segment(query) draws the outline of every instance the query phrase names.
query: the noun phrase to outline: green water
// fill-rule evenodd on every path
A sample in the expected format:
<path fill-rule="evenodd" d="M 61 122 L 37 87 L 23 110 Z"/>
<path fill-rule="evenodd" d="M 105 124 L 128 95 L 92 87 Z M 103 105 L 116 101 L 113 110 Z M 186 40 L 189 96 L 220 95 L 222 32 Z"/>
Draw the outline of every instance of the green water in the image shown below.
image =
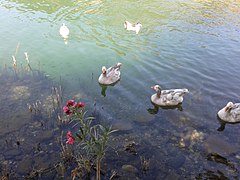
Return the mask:
<path fill-rule="evenodd" d="M 149 131 L 155 132 L 156 138 L 170 139 L 159 146 L 164 149 L 165 145 L 168 152 L 163 153 L 168 163 L 172 160 L 167 158 L 182 149 L 174 146 L 181 138 L 183 134 L 194 129 L 204 133 L 204 141 L 199 143 L 194 152 L 200 156 L 190 155 L 186 148 L 183 153 L 189 158 L 183 167 L 187 169 L 194 160 L 193 173 L 174 170 L 181 177 L 190 177 L 199 173 L 205 169 L 211 169 L 204 156 L 205 150 L 200 148 L 209 137 L 213 136 L 228 142 L 233 146 L 239 147 L 239 124 L 227 124 L 223 132 L 216 131 L 220 125 L 216 115 L 217 111 L 226 105 L 228 101 L 239 102 L 240 36 L 240 2 L 236 0 L 211 1 L 207 0 L 177 0 L 127 1 L 88 0 L 84 1 L 11 1 L 1 0 L 0 5 L 0 67 L 12 65 L 12 55 L 16 56 L 18 66 L 26 64 L 24 52 L 28 52 L 31 66 L 44 72 L 51 80 L 62 85 L 67 99 L 71 98 L 80 93 L 81 100 L 85 102 L 91 109 L 96 100 L 96 109 L 104 121 L 119 126 L 123 126 L 140 136 Z M 150 97 L 154 92 L 149 88 L 155 84 L 160 84 L 164 89 L 177 88 L 188 88 L 190 93 L 185 96 L 181 111 L 174 109 L 164 110 L 160 109 L 156 114 L 152 115 L 146 110 L 153 107 L 150 101 Z M 106 97 L 101 96 L 101 88 L 97 82 L 103 65 L 108 67 L 118 62 L 122 62 L 121 81 L 113 87 L 108 87 L 106 91 Z M 143 26 L 138 34 L 125 30 L 123 24 L 125 20 L 132 22 L 140 22 Z M 70 28 L 70 34 L 66 45 L 58 30 L 63 22 Z M 158 147 L 152 142 L 155 137 L 151 137 L 145 145 L 151 147 L 149 151 L 156 155 Z M 235 163 L 239 163 L 239 151 L 235 154 L 226 156 Z M 239 171 L 233 173 L 223 172 L 229 177 L 238 177 Z M 164 171 L 175 169 L 166 165 Z M 220 150 L 225 144 L 220 144 Z M 161 177 L 157 174 L 151 177 Z M 220 166 L 220 172 L 224 168 Z M 218 167 L 217 163 L 212 166 Z M 200 171 L 196 168 L 200 166 Z"/>

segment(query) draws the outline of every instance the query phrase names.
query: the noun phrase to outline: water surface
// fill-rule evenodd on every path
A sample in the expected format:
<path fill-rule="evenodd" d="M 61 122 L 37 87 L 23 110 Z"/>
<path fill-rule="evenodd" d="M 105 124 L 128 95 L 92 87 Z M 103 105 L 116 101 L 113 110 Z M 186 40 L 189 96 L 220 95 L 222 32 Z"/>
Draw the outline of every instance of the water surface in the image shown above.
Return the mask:
<path fill-rule="evenodd" d="M 1 0 L 0 5 L 1 36 L 0 51 L 0 66 L 12 65 L 12 55 L 16 56 L 18 65 L 26 63 L 23 52 L 28 52 L 31 65 L 34 69 L 42 70 L 54 83 L 62 85 L 66 100 L 78 94 L 82 101 L 91 109 L 95 100 L 97 112 L 103 123 L 110 123 L 117 127 L 122 129 L 122 136 L 132 140 L 139 141 L 140 146 L 147 147 L 139 150 L 142 154 L 149 158 L 156 159 L 164 165 L 160 170 L 153 165 L 152 178 L 168 178 L 168 170 L 180 177 L 194 177 L 211 176 L 207 172 L 212 171 L 219 176 L 217 169 L 231 179 L 239 176 L 239 171 L 217 162 L 213 162 L 208 159 L 208 145 L 213 141 L 221 141 L 216 145 L 219 150 L 228 143 L 229 148 L 239 146 L 239 124 L 226 124 L 224 131 L 216 131 L 220 125 L 216 112 L 230 101 L 239 102 L 239 88 L 240 24 L 240 2 L 236 0 L 211 1 L 205 0 L 169 0 L 137 1 L 133 2 L 125 0 L 119 1 L 94 0 L 80 1 L 39 1 L 13 0 L 9 1 Z M 181 111 L 174 109 L 159 109 L 156 114 L 151 114 L 146 110 L 154 108 L 150 101 L 150 96 L 154 93 L 150 87 L 159 83 L 164 89 L 177 88 L 188 88 L 190 93 L 185 96 Z M 97 82 L 102 66 L 110 66 L 118 62 L 123 63 L 121 81 L 114 86 L 107 88 L 105 98 L 101 93 L 102 89 Z M 180 141 L 194 130 L 203 133 L 203 138 L 186 147 L 178 146 Z M 140 22 L 143 26 L 138 35 L 127 31 L 122 27 L 125 20 L 132 22 Z M 63 22 L 70 28 L 70 35 L 66 44 L 59 34 L 59 27 Z M 235 164 L 239 163 L 239 151 L 222 155 Z M 173 163 L 178 160 L 182 162 L 176 168 Z M 170 158 L 178 154 L 177 159 Z M 1 119 L 2 124 L 7 119 Z M 155 175 L 153 169 L 158 171 Z M 219 154 L 218 150 L 213 151 Z"/>

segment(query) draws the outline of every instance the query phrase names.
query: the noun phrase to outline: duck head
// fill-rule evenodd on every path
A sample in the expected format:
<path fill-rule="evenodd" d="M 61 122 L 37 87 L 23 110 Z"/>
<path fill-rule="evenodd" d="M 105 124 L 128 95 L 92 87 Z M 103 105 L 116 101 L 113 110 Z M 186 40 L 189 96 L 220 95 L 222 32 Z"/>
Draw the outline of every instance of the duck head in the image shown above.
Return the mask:
<path fill-rule="evenodd" d="M 228 102 L 224 109 L 226 113 L 227 111 L 229 114 L 232 109 L 234 104 L 232 102 Z"/>
<path fill-rule="evenodd" d="M 161 87 L 158 85 L 154 85 L 156 86 L 152 86 L 151 88 L 156 91 L 158 99 L 159 97 L 160 99 L 161 93 Z"/>
<path fill-rule="evenodd" d="M 142 24 L 138 22 L 138 23 L 134 25 L 134 26 L 136 33 L 137 34 L 138 34 L 142 26 Z"/>
<path fill-rule="evenodd" d="M 129 21 L 125 21 L 124 24 L 124 28 L 131 27 L 139 28 L 139 30 L 142 26 L 143 25 L 139 22 L 138 22 L 135 24 L 130 23 Z"/>
<path fill-rule="evenodd" d="M 105 75 L 106 75 L 107 69 L 104 65 L 102 68 L 102 74 Z"/>
<path fill-rule="evenodd" d="M 138 22 L 138 23 L 135 24 L 135 27 L 137 27 L 141 28 L 142 26 L 142 24 Z"/>

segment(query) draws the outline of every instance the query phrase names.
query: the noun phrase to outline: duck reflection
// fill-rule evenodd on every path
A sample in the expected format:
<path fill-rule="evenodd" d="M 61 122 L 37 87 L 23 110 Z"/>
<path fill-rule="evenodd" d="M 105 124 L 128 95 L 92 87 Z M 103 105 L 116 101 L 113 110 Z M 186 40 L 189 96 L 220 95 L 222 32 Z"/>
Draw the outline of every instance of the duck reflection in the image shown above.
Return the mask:
<path fill-rule="evenodd" d="M 101 88 L 101 95 L 104 97 L 106 97 L 106 92 L 108 87 L 111 86 L 115 86 L 120 80 L 114 83 L 115 84 L 108 85 L 104 85 L 99 83 L 99 84 Z"/>
<path fill-rule="evenodd" d="M 159 108 L 162 109 L 166 110 L 171 109 L 176 109 L 180 111 L 183 111 L 182 104 L 180 104 L 173 106 L 160 106 L 155 104 L 151 102 L 153 106 L 153 108 L 148 108 L 147 111 L 151 114 L 157 114 L 159 110 Z"/>
<path fill-rule="evenodd" d="M 220 131 L 224 131 L 226 124 L 236 124 L 240 123 L 240 122 L 229 122 L 223 121 L 223 120 L 218 117 L 220 116 L 217 116 L 217 118 L 220 124 L 220 127 L 216 130 Z"/>
<path fill-rule="evenodd" d="M 106 85 L 101 85 L 100 83 L 101 89 L 101 95 L 105 97 L 106 95 L 106 91 L 108 86 Z"/>

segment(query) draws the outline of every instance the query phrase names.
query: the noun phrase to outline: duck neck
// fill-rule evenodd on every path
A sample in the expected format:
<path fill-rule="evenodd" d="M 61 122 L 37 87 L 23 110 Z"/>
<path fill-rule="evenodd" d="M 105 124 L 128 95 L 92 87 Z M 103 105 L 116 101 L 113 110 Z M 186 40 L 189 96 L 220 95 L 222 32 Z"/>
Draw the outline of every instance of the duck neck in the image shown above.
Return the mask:
<path fill-rule="evenodd" d="M 161 94 L 161 90 L 158 90 L 157 93 L 157 97 L 160 98 Z"/>
<path fill-rule="evenodd" d="M 102 73 L 105 78 L 106 76 L 106 71 Z"/>

